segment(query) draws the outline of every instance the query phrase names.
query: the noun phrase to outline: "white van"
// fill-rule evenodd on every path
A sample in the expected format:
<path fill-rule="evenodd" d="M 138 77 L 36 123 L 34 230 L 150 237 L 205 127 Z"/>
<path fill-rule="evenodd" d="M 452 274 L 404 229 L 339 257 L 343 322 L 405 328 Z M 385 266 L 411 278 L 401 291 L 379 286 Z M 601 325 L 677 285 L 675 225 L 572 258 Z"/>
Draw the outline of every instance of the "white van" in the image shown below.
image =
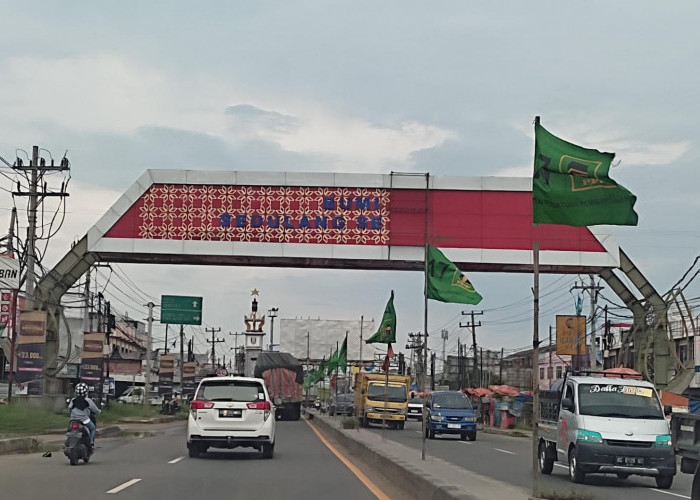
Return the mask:
<path fill-rule="evenodd" d="M 641 380 L 593 376 L 570 376 L 565 379 L 562 392 L 542 391 L 540 421 L 538 425 L 539 451 L 539 469 L 544 474 L 551 473 L 555 459 L 567 464 L 572 482 L 583 483 L 587 473 L 615 473 L 622 480 L 633 474 L 655 477 L 658 488 L 667 489 L 671 487 L 676 470 L 676 464 L 668 422 L 656 391 L 651 383 Z"/>

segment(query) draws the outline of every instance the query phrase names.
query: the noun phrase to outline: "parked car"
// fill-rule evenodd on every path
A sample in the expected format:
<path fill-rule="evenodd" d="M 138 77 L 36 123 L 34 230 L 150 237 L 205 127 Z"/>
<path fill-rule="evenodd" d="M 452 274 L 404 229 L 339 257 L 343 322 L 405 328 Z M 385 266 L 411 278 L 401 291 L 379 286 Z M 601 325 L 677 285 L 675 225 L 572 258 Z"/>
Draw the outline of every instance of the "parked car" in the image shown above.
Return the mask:
<path fill-rule="evenodd" d="M 330 415 L 333 416 L 337 414 L 342 415 L 352 416 L 355 414 L 354 395 L 355 394 L 350 393 L 346 394 L 338 394 L 337 396 L 333 396 L 330 403 L 329 410 Z"/>
<path fill-rule="evenodd" d="M 117 398 L 117 403 L 143 404 L 143 399 L 145 391 L 144 387 L 130 387 L 122 395 Z M 158 393 L 158 391 L 150 391 L 148 403 L 152 406 L 161 406 L 163 399 Z"/>
<path fill-rule="evenodd" d="M 187 446 L 190 458 L 196 458 L 210 447 L 232 449 L 238 447 L 249 447 L 261 451 L 263 458 L 272 458 L 274 453 L 276 421 L 275 416 L 276 404 L 282 404 L 282 400 L 278 398 L 273 405 L 263 378 L 222 376 L 204 378 L 200 383 L 195 394 L 195 399 L 191 402 L 186 434 Z"/>
<path fill-rule="evenodd" d="M 462 440 L 474 441 L 477 435 L 476 424 L 476 416 L 469 398 L 461 392 L 455 391 L 436 391 L 427 396 L 423 417 L 425 421 L 424 430 L 426 438 L 434 439 L 436 434 L 459 434 Z"/>
<path fill-rule="evenodd" d="M 409 400 L 408 407 L 407 419 L 412 419 L 410 418 L 416 419 L 421 422 L 422 418 L 422 414 L 424 401 L 423 398 L 415 397 Z"/>

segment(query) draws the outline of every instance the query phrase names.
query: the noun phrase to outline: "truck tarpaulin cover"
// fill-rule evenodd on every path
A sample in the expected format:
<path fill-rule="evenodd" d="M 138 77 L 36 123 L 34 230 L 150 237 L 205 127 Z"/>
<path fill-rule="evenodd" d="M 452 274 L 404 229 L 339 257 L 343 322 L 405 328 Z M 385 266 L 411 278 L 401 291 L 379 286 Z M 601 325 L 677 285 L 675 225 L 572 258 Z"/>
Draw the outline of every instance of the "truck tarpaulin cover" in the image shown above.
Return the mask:
<path fill-rule="evenodd" d="M 263 352 L 258 355 L 254 371 L 254 376 L 258 378 L 264 378 L 264 372 L 271 369 L 278 368 L 283 368 L 292 371 L 295 375 L 295 381 L 299 384 L 303 384 L 304 375 L 301 362 L 289 353 L 275 352 Z"/>

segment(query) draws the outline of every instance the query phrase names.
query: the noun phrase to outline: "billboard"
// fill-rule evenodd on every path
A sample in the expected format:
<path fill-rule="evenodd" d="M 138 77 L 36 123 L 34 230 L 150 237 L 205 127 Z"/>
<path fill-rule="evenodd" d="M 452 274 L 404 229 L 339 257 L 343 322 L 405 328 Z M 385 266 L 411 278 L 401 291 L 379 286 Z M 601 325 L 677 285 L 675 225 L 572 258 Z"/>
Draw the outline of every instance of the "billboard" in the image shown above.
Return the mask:
<path fill-rule="evenodd" d="M 360 336 L 362 332 L 362 360 L 374 360 L 374 353 L 384 353 L 387 345 L 381 344 L 368 344 L 364 343 L 377 329 L 378 323 L 372 320 L 363 320 L 361 329 L 361 320 L 295 319 L 281 319 L 280 323 L 279 344 L 279 351 L 290 353 L 298 359 L 303 361 L 307 359 L 307 338 L 308 340 L 308 357 L 312 360 L 321 360 L 324 356 L 327 360 L 336 349 L 337 345 L 341 345 L 347 332 L 348 338 L 347 360 L 360 360 Z"/>
<path fill-rule="evenodd" d="M 103 375 L 104 359 L 105 333 L 84 333 L 83 340 L 82 358 L 80 368 L 80 380 L 88 385 L 91 391 L 101 394 L 101 383 Z"/>
<path fill-rule="evenodd" d="M 43 379 L 46 344 L 46 325 L 47 313 L 43 311 L 31 311 L 20 314 L 19 333 L 16 349 L 17 363 L 16 384 L 21 387 L 26 386 L 28 395 L 43 395 Z"/>
<path fill-rule="evenodd" d="M 158 391 L 159 395 L 171 394 L 173 391 L 173 386 L 174 368 L 175 356 L 172 354 L 165 354 L 160 356 Z"/>
<path fill-rule="evenodd" d="M 586 354 L 586 316 L 574 316 L 556 315 L 556 352 L 560 355 L 581 355 Z"/>

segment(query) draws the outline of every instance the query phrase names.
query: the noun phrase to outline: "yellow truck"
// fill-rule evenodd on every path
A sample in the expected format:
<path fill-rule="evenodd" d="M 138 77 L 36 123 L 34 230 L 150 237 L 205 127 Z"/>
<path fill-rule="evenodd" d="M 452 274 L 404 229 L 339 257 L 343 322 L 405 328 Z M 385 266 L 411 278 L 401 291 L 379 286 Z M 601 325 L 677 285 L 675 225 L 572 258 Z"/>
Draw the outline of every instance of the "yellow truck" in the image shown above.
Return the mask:
<path fill-rule="evenodd" d="M 408 376 L 392 374 L 388 375 L 388 387 L 385 405 L 385 374 L 359 373 L 356 376 L 354 390 L 356 411 L 362 427 L 366 427 L 371 423 L 382 424 L 383 419 L 391 429 L 403 429 L 407 415 L 410 380 Z"/>

